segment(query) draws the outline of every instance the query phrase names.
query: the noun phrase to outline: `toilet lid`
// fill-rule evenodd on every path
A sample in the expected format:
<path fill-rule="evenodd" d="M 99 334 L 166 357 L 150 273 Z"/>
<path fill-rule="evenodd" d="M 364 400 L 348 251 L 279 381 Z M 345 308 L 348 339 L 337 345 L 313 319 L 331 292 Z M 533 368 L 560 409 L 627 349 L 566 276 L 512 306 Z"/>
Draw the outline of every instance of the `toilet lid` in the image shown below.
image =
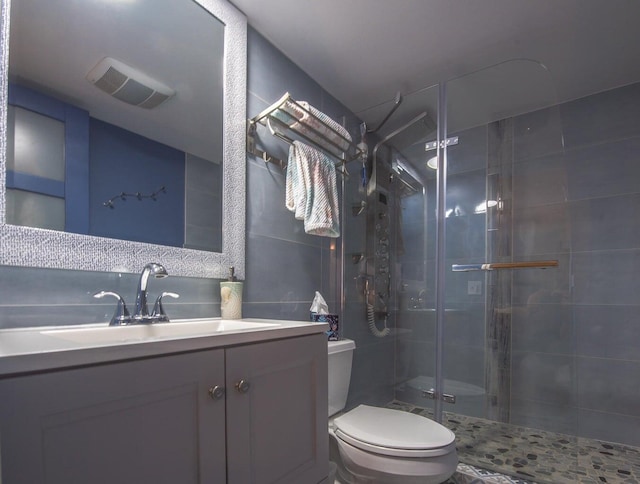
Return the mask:
<path fill-rule="evenodd" d="M 336 436 L 360 449 L 387 455 L 403 457 L 425 457 L 443 455 L 455 449 L 455 434 L 445 427 L 430 419 L 403 411 L 361 405 L 334 420 L 335 432 Z"/>

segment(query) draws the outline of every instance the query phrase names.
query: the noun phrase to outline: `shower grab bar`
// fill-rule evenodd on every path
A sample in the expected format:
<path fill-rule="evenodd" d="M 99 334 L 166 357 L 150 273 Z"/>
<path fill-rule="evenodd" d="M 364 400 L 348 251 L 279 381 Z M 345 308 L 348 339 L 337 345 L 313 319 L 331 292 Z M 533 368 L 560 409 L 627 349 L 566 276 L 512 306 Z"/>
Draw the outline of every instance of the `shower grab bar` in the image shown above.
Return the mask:
<path fill-rule="evenodd" d="M 360 156 L 359 150 L 355 149 L 351 157 L 348 153 L 354 146 L 353 142 L 320 118 L 313 115 L 311 111 L 293 99 L 288 92 L 278 101 L 249 120 L 247 126 L 247 151 L 259 157 L 269 163 L 275 163 L 282 168 L 286 166 L 285 162 L 256 147 L 257 124 L 261 124 L 267 127 L 272 135 L 291 145 L 295 139 L 303 140 L 337 160 L 336 168 L 344 167 L 339 172 L 345 176 L 349 175 L 344 165 Z M 305 113 L 305 118 L 301 119 L 295 116 L 284 108 L 287 103 L 291 103 L 299 110 Z M 308 120 L 312 120 L 311 125 Z"/>
<path fill-rule="evenodd" d="M 543 260 L 539 261 L 508 262 L 504 263 L 491 263 L 469 264 L 452 264 L 452 272 L 482 271 L 502 269 L 539 268 L 543 269 L 549 267 L 558 267 L 558 260 Z"/>

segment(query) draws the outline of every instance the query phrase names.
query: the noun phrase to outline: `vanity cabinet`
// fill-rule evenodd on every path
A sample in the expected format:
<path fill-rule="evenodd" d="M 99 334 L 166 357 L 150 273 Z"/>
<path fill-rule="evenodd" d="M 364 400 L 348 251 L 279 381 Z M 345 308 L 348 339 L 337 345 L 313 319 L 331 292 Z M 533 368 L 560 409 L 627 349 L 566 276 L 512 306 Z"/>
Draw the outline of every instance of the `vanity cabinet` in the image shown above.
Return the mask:
<path fill-rule="evenodd" d="M 328 440 L 327 347 L 326 334 L 321 334 L 291 340 L 269 342 L 232 348 L 226 351 L 227 421 L 227 455 L 228 483 L 247 484 L 287 483 L 294 484 L 318 483 L 328 475 Z M 239 381 L 248 383 L 249 387 L 244 389 Z"/>
<path fill-rule="evenodd" d="M 0 381 L 0 439 L 2 484 L 105 484 L 152 483 L 181 484 L 318 483 L 326 477 L 328 464 L 327 422 L 326 341 L 321 334 L 258 343 L 6 378 Z"/>
<path fill-rule="evenodd" d="M 225 399 L 217 401 L 209 397 L 208 388 L 213 385 L 224 385 L 224 349 L 79 368 L 0 380 L 0 443 L 2 455 L 2 484 L 87 483 L 225 483 Z"/>

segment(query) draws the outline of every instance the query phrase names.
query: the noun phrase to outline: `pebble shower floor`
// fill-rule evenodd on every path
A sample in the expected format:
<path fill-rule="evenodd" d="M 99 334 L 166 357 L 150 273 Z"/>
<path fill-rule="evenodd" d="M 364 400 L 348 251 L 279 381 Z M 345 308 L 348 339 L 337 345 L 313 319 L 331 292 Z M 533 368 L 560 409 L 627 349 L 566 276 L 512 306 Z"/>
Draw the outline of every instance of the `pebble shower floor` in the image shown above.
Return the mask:
<path fill-rule="evenodd" d="M 447 482 L 451 484 L 498 484 L 507 483 L 528 484 L 532 483 L 545 484 L 603 484 L 640 484 L 640 448 L 590 439 L 573 437 L 562 434 L 523 427 L 445 412 L 443 425 L 455 432 L 458 456 L 461 463 L 456 474 Z M 432 418 L 433 410 L 395 401 L 387 406 Z"/>

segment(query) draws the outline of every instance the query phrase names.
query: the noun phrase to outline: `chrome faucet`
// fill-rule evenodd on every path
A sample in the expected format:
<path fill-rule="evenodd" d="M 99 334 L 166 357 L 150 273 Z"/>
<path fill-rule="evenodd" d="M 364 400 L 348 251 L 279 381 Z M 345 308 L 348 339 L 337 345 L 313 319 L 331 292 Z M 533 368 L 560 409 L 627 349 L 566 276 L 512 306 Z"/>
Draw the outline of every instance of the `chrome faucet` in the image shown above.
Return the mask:
<path fill-rule="evenodd" d="M 156 322 L 169 322 L 169 319 L 163 307 L 162 300 L 164 297 L 179 298 L 178 294 L 171 292 L 162 292 L 157 298 L 151 316 L 152 320 Z"/>
<path fill-rule="evenodd" d="M 115 297 L 118 301 L 118 305 L 115 312 L 110 321 L 110 326 L 116 326 L 134 324 L 143 324 L 157 322 L 169 322 L 169 319 L 163 308 L 162 300 L 164 297 L 179 298 L 178 294 L 170 292 L 162 292 L 156 300 L 152 314 L 149 314 L 147 299 L 147 289 L 149 277 L 163 278 L 169 276 L 164 266 L 158 263 L 148 263 L 144 267 L 140 276 L 137 290 L 135 314 L 130 315 L 124 300 L 120 295 L 114 292 L 101 291 L 93 295 L 96 298 L 102 298 L 106 296 Z"/>
<path fill-rule="evenodd" d="M 118 304 L 116 309 L 110 321 L 109 326 L 115 326 L 126 325 L 131 323 L 131 318 L 125 302 L 123 298 L 118 294 L 114 292 L 106 291 L 101 291 L 94 294 L 93 296 L 100 299 L 106 296 L 114 297 L 118 300 Z"/>
<path fill-rule="evenodd" d="M 146 323 L 153 322 L 155 319 L 149 313 L 147 302 L 147 288 L 149 276 L 152 275 L 157 278 L 163 278 L 168 276 L 166 269 L 160 263 L 149 263 L 144 266 L 139 281 L 136 298 L 136 308 L 132 319 L 134 323 Z"/>

